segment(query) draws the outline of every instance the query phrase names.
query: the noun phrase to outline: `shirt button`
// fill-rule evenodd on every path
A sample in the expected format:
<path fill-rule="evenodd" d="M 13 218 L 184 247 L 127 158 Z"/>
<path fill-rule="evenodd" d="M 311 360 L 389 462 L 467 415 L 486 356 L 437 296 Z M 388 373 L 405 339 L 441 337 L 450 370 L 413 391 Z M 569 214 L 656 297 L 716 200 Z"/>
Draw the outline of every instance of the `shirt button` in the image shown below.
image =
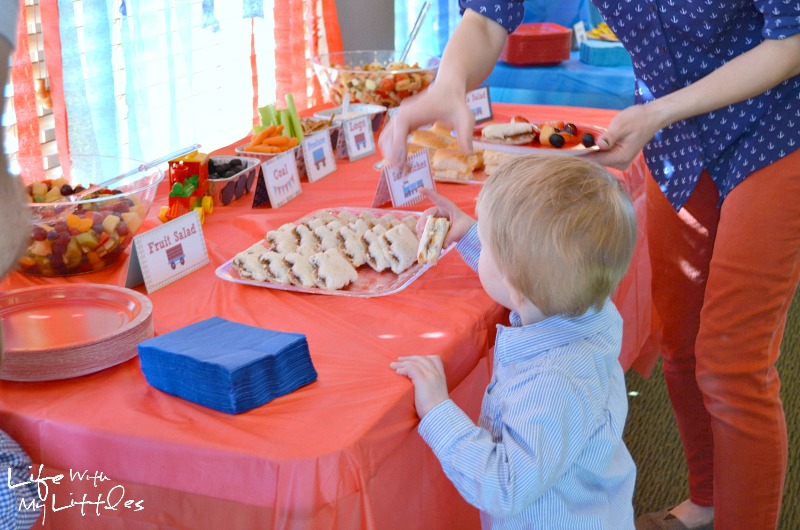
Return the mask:
<path fill-rule="evenodd" d="M 656 9 L 653 3 L 652 2 L 649 6 L 649 9 L 651 13 L 654 13 Z"/>

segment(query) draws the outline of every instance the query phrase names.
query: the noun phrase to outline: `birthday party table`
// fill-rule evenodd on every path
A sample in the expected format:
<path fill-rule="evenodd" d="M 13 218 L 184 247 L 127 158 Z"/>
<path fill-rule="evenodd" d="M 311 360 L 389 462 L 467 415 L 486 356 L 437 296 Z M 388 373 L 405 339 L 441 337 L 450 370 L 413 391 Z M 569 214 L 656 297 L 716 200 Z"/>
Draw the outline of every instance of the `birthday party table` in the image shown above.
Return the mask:
<path fill-rule="evenodd" d="M 339 159 L 337 171 L 316 182 L 302 181 L 303 193 L 281 208 L 252 208 L 252 192 L 227 206 L 217 206 L 203 226 L 210 264 L 150 294 L 155 333 L 159 335 L 214 316 L 263 328 L 306 334 L 317 381 L 248 412 L 232 416 L 170 396 L 148 385 L 137 358 L 88 376 L 48 382 L 0 382 L 0 426 L 18 441 L 35 461 L 32 473 L 45 487 L 44 528 L 192 529 L 247 528 L 302 529 L 479 529 L 478 511 L 461 499 L 418 434 L 412 383 L 388 367 L 400 355 L 437 354 L 443 359 L 452 398 L 476 420 L 488 378 L 496 324 L 507 323 L 508 312 L 485 295 L 478 278 L 454 250 L 402 291 L 386 296 L 363 298 L 295 293 L 222 281 L 215 274 L 216 268 L 275 228 L 324 207 L 370 207 L 378 183 L 377 154 L 354 162 Z M 644 232 L 644 169 L 640 161 L 624 173 L 616 172 L 631 193 L 640 223 L 640 237 L 630 270 L 613 298 L 624 318 L 624 344 L 620 360 L 625 370 L 641 359 L 651 335 L 650 271 Z M 561 119 L 604 127 L 616 112 L 602 109 L 495 104 L 496 117 L 522 114 L 534 120 Z M 0 292 L 34 285 L 91 284 L 125 285 L 128 255 L 105 271 L 64 278 L 39 278 L 15 272 L 0 283 Z M 436 189 L 472 214 L 480 185 L 438 183 Z M 159 226 L 158 211 L 168 201 L 163 185 L 141 232 Z M 431 204 L 423 203 L 402 210 L 421 211 Z M 233 155 L 232 146 L 217 151 Z"/>

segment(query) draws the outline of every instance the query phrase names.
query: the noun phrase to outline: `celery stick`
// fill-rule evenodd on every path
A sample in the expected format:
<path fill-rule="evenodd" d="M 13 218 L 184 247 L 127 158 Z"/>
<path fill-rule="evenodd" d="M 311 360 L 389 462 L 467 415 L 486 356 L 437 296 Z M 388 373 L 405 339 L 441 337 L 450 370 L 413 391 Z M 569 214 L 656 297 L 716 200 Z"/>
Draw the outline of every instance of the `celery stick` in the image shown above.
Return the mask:
<path fill-rule="evenodd" d="M 287 109 L 283 109 L 278 111 L 279 121 L 281 125 L 283 125 L 282 135 L 284 136 L 293 137 L 293 128 L 291 119 L 289 111 Z"/>
<path fill-rule="evenodd" d="M 298 141 L 301 142 L 304 140 L 302 125 L 294 102 L 293 95 L 287 92 L 285 98 L 290 115 L 293 127 L 294 136 L 297 137 Z"/>
<path fill-rule="evenodd" d="M 269 104 L 258 109 L 261 117 L 262 126 L 266 127 L 278 124 L 274 104 Z"/>

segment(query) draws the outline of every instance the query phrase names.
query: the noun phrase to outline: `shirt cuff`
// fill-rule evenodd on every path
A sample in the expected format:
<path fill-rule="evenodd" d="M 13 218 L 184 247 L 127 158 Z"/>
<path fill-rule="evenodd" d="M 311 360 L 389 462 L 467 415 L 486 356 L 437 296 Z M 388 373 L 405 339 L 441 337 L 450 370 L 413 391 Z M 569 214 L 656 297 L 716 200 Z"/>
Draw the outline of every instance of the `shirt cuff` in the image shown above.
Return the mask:
<path fill-rule="evenodd" d="M 474 223 L 467 233 L 461 238 L 457 245 L 457 249 L 462 258 L 470 268 L 476 271 L 478 270 L 478 263 L 480 255 L 481 247 L 477 229 L 479 223 Z"/>
<path fill-rule="evenodd" d="M 452 400 L 448 399 L 439 404 L 429 411 L 422 419 L 418 427 L 419 434 L 432 449 L 439 459 L 443 460 L 443 454 L 451 448 L 456 441 L 468 435 L 476 426 L 465 412 L 460 409 Z"/>

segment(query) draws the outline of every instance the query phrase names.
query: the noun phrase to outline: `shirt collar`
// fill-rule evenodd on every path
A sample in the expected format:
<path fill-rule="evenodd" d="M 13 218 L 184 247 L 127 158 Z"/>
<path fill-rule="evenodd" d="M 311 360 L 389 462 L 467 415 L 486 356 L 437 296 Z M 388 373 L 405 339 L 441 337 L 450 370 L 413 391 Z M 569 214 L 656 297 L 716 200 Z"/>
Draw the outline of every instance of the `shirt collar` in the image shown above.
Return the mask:
<path fill-rule="evenodd" d="M 497 362 L 504 365 L 530 359 L 558 347 L 595 335 L 616 325 L 620 325 L 621 317 L 611 301 L 607 300 L 601 310 L 591 309 L 577 317 L 568 317 L 561 315 L 555 315 L 536 323 L 523 326 L 519 315 L 512 311 L 510 315 L 511 326 L 497 325 L 497 332 L 495 356 Z"/>

